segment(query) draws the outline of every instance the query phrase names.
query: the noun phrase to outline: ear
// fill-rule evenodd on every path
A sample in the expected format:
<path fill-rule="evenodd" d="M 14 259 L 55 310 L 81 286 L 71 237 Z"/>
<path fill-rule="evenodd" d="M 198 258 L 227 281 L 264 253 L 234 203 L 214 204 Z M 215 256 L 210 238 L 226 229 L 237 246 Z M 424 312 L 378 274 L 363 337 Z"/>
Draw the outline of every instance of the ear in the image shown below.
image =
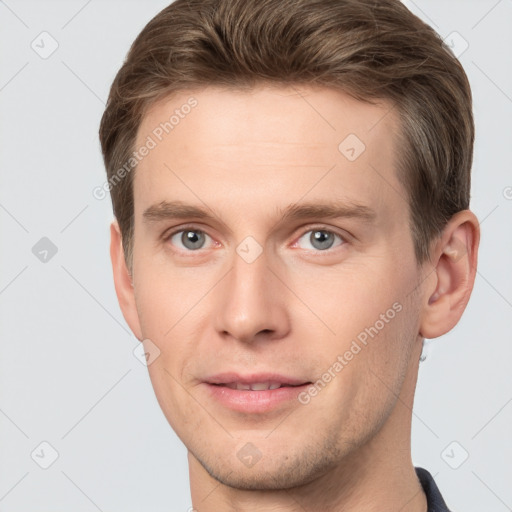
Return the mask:
<path fill-rule="evenodd" d="M 124 317 L 130 328 L 139 341 L 143 339 L 138 314 L 136 307 L 132 277 L 126 265 L 122 243 L 122 237 L 117 220 L 115 220 L 111 223 L 110 230 L 111 235 L 110 254 L 112 263 L 114 282 L 117 298 Z"/>
<path fill-rule="evenodd" d="M 457 324 L 468 302 L 474 283 L 477 265 L 477 254 L 480 237 L 480 230 L 478 221 L 475 215 L 469 210 L 464 210 L 454 215 L 447 224 L 438 240 L 432 249 L 432 256 L 431 263 L 434 267 L 426 281 L 424 302 L 420 325 L 420 335 L 425 338 L 435 338 L 448 332 Z"/>

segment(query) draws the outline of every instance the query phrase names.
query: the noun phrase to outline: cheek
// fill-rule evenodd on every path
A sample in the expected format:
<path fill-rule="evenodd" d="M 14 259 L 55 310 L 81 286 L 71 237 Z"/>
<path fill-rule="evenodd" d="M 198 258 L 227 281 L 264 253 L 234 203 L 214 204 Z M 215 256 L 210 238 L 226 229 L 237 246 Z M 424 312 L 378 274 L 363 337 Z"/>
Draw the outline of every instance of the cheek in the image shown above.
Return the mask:
<path fill-rule="evenodd" d="M 416 298 L 409 296 L 402 295 L 399 301 L 395 301 L 389 309 L 385 310 L 382 316 L 370 326 L 363 331 L 366 344 L 361 353 L 364 353 L 364 367 L 360 369 L 363 374 L 366 385 L 365 395 L 368 401 L 377 400 L 383 403 L 392 404 L 402 392 L 403 385 L 407 375 L 418 362 L 413 356 L 419 343 L 418 332 L 419 317 Z"/>
<path fill-rule="evenodd" d="M 147 280 L 145 285 L 136 288 L 135 299 L 138 313 L 142 330 L 144 337 L 149 338 L 158 343 L 164 340 L 167 332 L 171 329 L 175 321 L 173 311 L 175 311 L 172 294 L 167 293 L 160 285 L 151 286 Z"/>
<path fill-rule="evenodd" d="M 134 271 L 135 299 L 141 325 L 144 336 L 165 342 L 182 322 L 204 294 L 206 285 L 198 277 L 186 270 L 173 268 L 168 264 L 162 265 L 149 256 L 141 259 L 144 263 L 139 264 Z"/>
<path fill-rule="evenodd" d="M 361 338 L 364 338 L 365 329 L 377 324 L 378 331 L 387 330 L 388 325 L 398 316 L 404 297 L 401 284 L 397 279 L 390 278 L 393 274 L 382 265 L 379 269 L 376 265 L 362 264 L 327 268 L 306 268 L 289 276 L 290 288 L 297 291 L 298 296 L 312 315 L 317 317 L 318 327 L 325 331 L 327 339 L 331 338 L 334 345 L 355 339 L 362 332 Z M 297 303 L 297 310 L 303 310 L 304 306 Z"/>
<path fill-rule="evenodd" d="M 191 362 L 198 358 L 197 344 L 202 337 L 198 326 L 205 326 L 204 320 L 208 301 L 204 299 L 209 288 L 208 281 L 193 273 L 190 269 L 174 269 L 169 266 L 151 265 L 147 264 L 136 274 L 135 285 L 135 298 L 143 336 L 150 339 L 160 350 L 158 359 L 148 368 L 157 396 L 164 397 L 169 401 L 181 396 L 181 385 L 188 385 Z"/>
<path fill-rule="evenodd" d="M 336 384 L 330 389 L 340 398 L 339 393 L 366 402 L 373 400 L 372 396 L 379 397 L 389 394 L 386 385 L 398 391 L 410 361 L 410 353 L 416 338 L 418 323 L 417 305 L 409 294 L 413 275 L 408 276 L 403 268 L 398 275 L 390 270 L 394 266 L 388 261 L 388 266 L 368 265 L 364 268 L 345 268 L 337 272 L 330 268 L 330 274 L 319 278 L 302 274 L 301 279 L 303 285 L 301 298 L 319 319 L 307 323 L 306 329 L 312 332 L 313 327 L 322 332 L 322 362 L 318 371 L 336 373 Z"/>

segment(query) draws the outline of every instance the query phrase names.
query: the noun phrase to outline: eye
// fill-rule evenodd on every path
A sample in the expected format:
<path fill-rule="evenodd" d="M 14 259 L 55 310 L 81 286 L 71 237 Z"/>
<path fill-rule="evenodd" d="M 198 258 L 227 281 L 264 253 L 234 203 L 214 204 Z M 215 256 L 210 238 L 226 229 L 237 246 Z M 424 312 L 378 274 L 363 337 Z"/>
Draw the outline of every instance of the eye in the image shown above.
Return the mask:
<path fill-rule="evenodd" d="M 207 239 L 211 239 L 207 234 L 200 230 L 194 229 L 185 229 L 176 232 L 170 235 L 168 239 L 175 246 L 181 249 L 184 249 L 188 251 L 195 251 L 204 248 Z"/>
<path fill-rule="evenodd" d="M 342 245 L 344 241 L 341 236 L 331 231 L 323 229 L 315 229 L 308 231 L 298 239 L 297 244 L 303 248 L 308 249 L 313 249 L 321 251 L 324 251 L 333 247 L 337 239 L 339 242 L 336 246 Z"/>

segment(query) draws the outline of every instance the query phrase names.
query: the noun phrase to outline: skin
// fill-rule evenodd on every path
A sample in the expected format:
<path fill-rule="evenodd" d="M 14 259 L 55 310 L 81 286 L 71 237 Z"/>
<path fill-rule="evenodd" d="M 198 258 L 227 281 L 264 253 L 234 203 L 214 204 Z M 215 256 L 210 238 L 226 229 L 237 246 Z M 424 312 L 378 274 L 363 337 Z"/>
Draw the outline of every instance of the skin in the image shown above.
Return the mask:
<path fill-rule="evenodd" d="M 125 318 L 138 340 L 150 339 L 161 353 L 148 367 L 155 393 L 165 416 L 187 448 L 193 506 L 197 511 L 380 511 L 425 512 L 428 507 L 411 459 L 410 445 L 412 408 L 423 338 L 435 338 L 450 330 L 458 321 L 469 299 L 475 277 L 479 230 L 477 218 L 468 209 L 455 215 L 432 245 L 431 261 L 419 266 L 415 258 L 405 191 L 396 176 L 398 116 L 385 102 L 375 106 L 358 101 L 341 92 L 325 88 L 260 86 L 248 92 L 210 88 L 181 92 L 154 105 L 144 117 L 136 141 L 139 148 L 156 127 L 192 96 L 199 102 L 138 165 L 134 178 L 135 218 L 132 270 L 126 266 L 117 222 L 111 224 L 111 251 L 116 291 Z M 233 412 L 211 398 L 202 382 L 212 374 L 231 370 L 244 374 L 271 371 L 316 383 L 351 346 L 353 340 L 397 303 L 402 308 L 305 406 L 294 399 L 265 414 Z M 284 221 L 280 211 L 292 204 L 336 202 L 372 208 L 375 219 L 314 217 Z M 176 200 L 207 209 L 213 218 L 167 218 L 149 222 L 142 213 L 154 204 Z M 206 233 L 204 247 L 194 250 L 185 247 L 180 236 L 168 236 L 182 228 Z M 352 132 L 367 148 L 352 162 L 337 147 Z M 261 246 L 262 253 L 250 264 L 236 252 L 237 246 L 249 235 Z M 310 242 L 310 234 L 320 229 L 336 234 L 331 248 L 321 250 Z M 242 463 L 237 454 L 249 441 L 262 456 L 251 468 Z"/>

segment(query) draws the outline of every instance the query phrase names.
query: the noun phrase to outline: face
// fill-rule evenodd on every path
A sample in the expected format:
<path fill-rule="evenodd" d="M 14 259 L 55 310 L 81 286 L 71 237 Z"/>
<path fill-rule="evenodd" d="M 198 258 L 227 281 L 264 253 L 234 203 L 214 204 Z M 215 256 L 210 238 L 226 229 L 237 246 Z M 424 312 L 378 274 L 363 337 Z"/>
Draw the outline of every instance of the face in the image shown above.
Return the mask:
<path fill-rule="evenodd" d="M 398 119 L 386 104 L 368 105 L 332 89 L 261 87 L 246 92 L 207 89 L 176 95 L 155 105 L 145 116 L 138 132 L 137 147 L 150 147 L 134 175 L 135 216 L 132 278 L 137 317 L 130 325 L 144 339 L 150 358 L 149 372 L 160 406 L 174 430 L 188 448 L 192 462 L 221 482 L 234 487 L 252 489 L 286 488 L 306 483 L 336 468 L 355 464 L 364 449 L 374 443 L 374 452 L 397 440 L 406 426 L 405 416 L 397 418 L 397 397 L 411 393 L 418 354 L 419 298 L 413 290 L 420 279 L 409 226 L 407 195 L 396 176 Z M 394 422 L 394 433 L 383 435 L 389 422 Z"/>

